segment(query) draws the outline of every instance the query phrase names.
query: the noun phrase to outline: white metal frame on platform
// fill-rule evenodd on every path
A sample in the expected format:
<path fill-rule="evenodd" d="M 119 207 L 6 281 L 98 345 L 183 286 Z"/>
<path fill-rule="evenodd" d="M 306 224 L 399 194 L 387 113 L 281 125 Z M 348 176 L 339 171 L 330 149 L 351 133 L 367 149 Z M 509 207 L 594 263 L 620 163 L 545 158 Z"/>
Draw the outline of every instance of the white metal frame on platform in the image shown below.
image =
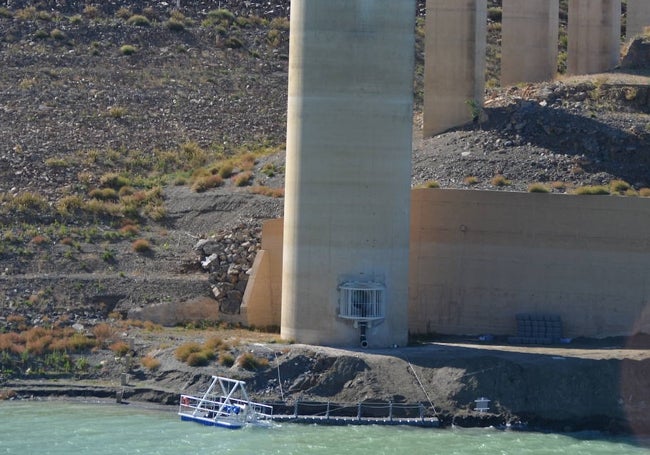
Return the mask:
<path fill-rule="evenodd" d="M 249 400 L 245 387 L 245 382 L 218 376 L 212 376 L 212 382 L 206 391 L 201 397 L 189 395 L 181 395 L 178 413 L 183 421 L 192 421 L 206 425 L 237 429 L 249 424 L 261 424 L 268 423 L 272 420 L 273 407 Z"/>

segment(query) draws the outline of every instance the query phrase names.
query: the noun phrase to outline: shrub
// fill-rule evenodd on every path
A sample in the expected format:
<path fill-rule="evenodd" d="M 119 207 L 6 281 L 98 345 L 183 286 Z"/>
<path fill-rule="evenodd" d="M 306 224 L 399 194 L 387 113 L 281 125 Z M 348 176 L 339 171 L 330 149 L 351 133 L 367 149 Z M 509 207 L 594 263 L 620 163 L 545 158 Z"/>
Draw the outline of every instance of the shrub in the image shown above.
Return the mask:
<path fill-rule="evenodd" d="M 53 339 L 52 335 L 45 335 L 41 337 L 33 340 L 28 340 L 25 346 L 25 351 L 32 355 L 39 356 L 44 354 L 48 352 Z"/>
<path fill-rule="evenodd" d="M 42 235 L 37 235 L 33 237 L 30 242 L 31 243 L 38 246 L 38 245 L 42 245 L 48 243 L 49 243 L 49 239 L 46 237 Z"/>
<path fill-rule="evenodd" d="M 195 142 L 190 141 L 185 143 L 181 146 L 181 153 L 185 160 L 194 168 L 202 166 L 207 162 L 208 156 L 206 152 Z"/>
<path fill-rule="evenodd" d="M 257 159 L 254 153 L 245 153 L 240 157 L 239 162 L 242 169 L 247 170 L 252 170 L 254 167 L 257 161 Z"/>
<path fill-rule="evenodd" d="M 126 108 L 115 106 L 108 108 L 108 115 L 113 118 L 121 118 L 125 116 L 127 112 Z M 124 45 L 121 49 L 121 52 L 126 55 L 131 55 L 124 52 Z"/>
<path fill-rule="evenodd" d="M 137 235 L 139 232 L 139 227 L 133 224 L 128 224 L 118 229 L 121 235 L 131 237 Z"/>
<path fill-rule="evenodd" d="M 248 171 L 237 174 L 234 178 L 234 184 L 238 187 L 242 187 L 248 185 L 252 182 L 253 178 L 253 173 L 249 171 Z"/>
<path fill-rule="evenodd" d="M 422 188 L 426 188 L 433 189 L 440 188 L 440 183 L 434 180 L 430 180 L 425 182 L 421 185 Z"/>
<path fill-rule="evenodd" d="M 64 168 L 69 166 L 70 165 L 67 160 L 66 160 L 62 158 L 49 158 L 45 160 L 45 162 L 46 166 L 54 168 Z"/>
<path fill-rule="evenodd" d="M 202 346 L 198 343 L 194 342 L 187 342 L 178 347 L 175 351 L 174 354 L 177 360 L 184 362 L 186 362 L 188 358 L 191 354 L 199 352 L 202 350 Z"/>
<path fill-rule="evenodd" d="M 115 14 L 115 16 L 121 19 L 126 20 L 132 16 L 133 15 L 132 11 L 128 8 L 124 7 L 120 7 Z"/>
<path fill-rule="evenodd" d="M 116 191 L 123 187 L 129 184 L 129 179 L 116 173 L 106 173 L 100 177 L 100 183 L 102 186 L 114 188 Z"/>
<path fill-rule="evenodd" d="M 108 324 L 104 323 L 100 323 L 94 327 L 92 331 L 98 343 L 104 345 L 107 341 L 111 341 L 115 335 L 115 329 Z"/>
<path fill-rule="evenodd" d="M 201 366 L 205 366 L 209 364 L 210 360 L 214 359 L 214 353 L 210 351 L 206 350 L 200 350 L 202 351 L 192 353 L 187 357 L 186 363 L 190 366 L 194 367 Z"/>
<path fill-rule="evenodd" d="M 639 195 L 642 197 L 650 197 L 650 188 L 644 188 L 646 187 L 639 189 Z"/>
<path fill-rule="evenodd" d="M 230 367 L 234 365 L 235 359 L 233 355 L 227 352 L 221 352 L 219 355 L 218 363 L 223 366 L 228 367 Z"/>
<path fill-rule="evenodd" d="M 37 11 L 35 7 L 32 6 L 17 10 L 14 15 L 14 18 L 18 20 L 25 21 L 32 20 L 36 19 L 37 15 Z"/>
<path fill-rule="evenodd" d="M 612 193 L 623 193 L 630 189 L 631 188 L 630 184 L 622 180 L 612 180 L 610 183 L 610 188 Z"/>
<path fill-rule="evenodd" d="M 145 253 L 150 251 L 151 250 L 151 246 L 150 242 L 146 239 L 136 239 L 132 244 L 132 249 L 134 252 L 141 253 Z"/>
<path fill-rule="evenodd" d="M 165 22 L 165 25 L 168 30 L 178 32 L 185 30 L 185 23 L 182 21 L 174 18 L 170 18 L 169 20 Z"/>
<path fill-rule="evenodd" d="M 224 46 L 231 49 L 238 49 L 243 47 L 244 45 L 243 41 L 238 37 L 234 36 L 233 36 L 226 38 L 224 42 Z"/>
<path fill-rule="evenodd" d="M 271 188 L 267 186 L 255 186 L 250 188 L 250 192 L 261 195 L 270 197 L 279 198 L 284 197 L 284 188 Z"/>
<path fill-rule="evenodd" d="M 109 348 L 112 351 L 118 356 L 121 357 L 125 356 L 130 350 L 130 347 L 126 342 L 122 341 L 117 341 L 110 345 Z"/>
<path fill-rule="evenodd" d="M 161 221 L 166 217 L 167 213 L 166 208 L 161 204 L 157 204 L 151 203 L 144 206 L 144 214 L 152 220 L 155 221 Z"/>
<path fill-rule="evenodd" d="M 91 5 L 89 5 L 84 8 L 83 13 L 83 14 L 89 18 L 94 19 L 98 17 L 99 15 L 99 10 L 97 6 Z"/>
<path fill-rule="evenodd" d="M 464 178 L 463 182 L 467 185 L 475 185 L 479 183 L 479 179 L 477 177 L 473 176 L 468 176 Z"/>
<path fill-rule="evenodd" d="M 502 8 L 500 7 L 492 7 L 488 8 L 488 19 L 493 22 L 501 22 L 502 20 Z"/>
<path fill-rule="evenodd" d="M 580 195 L 609 195 L 610 191 L 608 187 L 604 186 L 591 186 L 583 186 L 578 188 L 577 187 L 573 194 Z"/>
<path fill-rule="evenodd" d="M 97 188 L 92 190 L 88 193 L 89 197 L 95 199 L 102 201 L 115 201 L 119 199 L 117 192 L 112 188 Z"/>
<path fill-rule="evenodd" d="M 210 176 L 200 177 L 195 180 L 192 186 L 192 190 L 196 192 L 203 192 L 211 188 L 219 187 L 219 186 L 223 185 L 223 179 L 218 175 L 208 175 Z"/>
<path fill-rule="evenodd" d="M 491 180 L 491 184 L 494 186 L 500 187 L 507 186 L 511 184 L 511 182 L 502 175 L 500 174 L 496 174 Z"/>
<path fill-rule="evenodd" d="M 142 27 L 147 27 L 151 25 L 151 24 L 148 18 L 142 15 L 132 15 L 126 22 L 130 25 Z"/>
<path fill-rule="evenodd" d="M 258 369 L 267 367 L 270 364 L 266 358 L 260 358 L 256 357 L 253 353 L 243 353 L 237 358 L 236 362 L 237 366 L 238 366 L 249 371 L 253 371 Z"/>
<path fill-rule="evenodd" d="M 233 164 L 229 162 L 226 162 L 220 165 L 218 172 L 218 175 L 222 177 L 222 178 L 226 178 L 230 177 L 233 173 L 234 168 Z"/>
<path fill-rule="evenodd" d="M 540 183 L 533 183 L 528 186 L 528 192 L 531 193 L 549 193 L 550 189 L 545 185 Z"/>
<path fill-rule="evenodd" d="M 235 19 L 235 15 L 227 9 L 219 9 L 215 10 L 209 11 L 207 15 L 210 20 L 214 21 L 222 21 L 233 22 Z"/>
<path fill-rule="evenodd" d="M 159 369 L 161 365 L 161 362 L 157 359 L 149 355 L 142 357 L 140 362 L 143 367 L 151 371 L 155 371 Z"/>
<path fill-rule="evenodd" d="M 227 344 L 221 337 L 217 336 L 213 336 L 204 342 L 204 347 L 211 350 L 225 350 L 229 348 Z"/>
<path fill-rule="evenodd" d="M 48 37 L 49 37 L 49 35 L 47 31 L 40 29 L 41 30 L 37 30 L 34 34 L 34 38 L 37 39 L 44 39 Z"/>
<path fill-rule="evenodd" d="M 272 19 L 270 23 L 270 28 L 274 29 L 283 30 L 289 30 L 290 26 L 290 22 L 288 18 L 286 17 L 277 17 L 273 19 Z"/>
<path fill-rule="evenodd" d="M 16 195 L 10 200 L 8 205 L 11 210 L 19 212 L 30 212 L 41 213 L 47 209 L 48 204 L 45 198 L 37 193 L 26 192 L 24 193 L 20 193 Z"/>
<path fill-rule="evenodd" d="M 79 333 L 75 333 L 70 337 L 61 341 L 63 341 L 64 351 L 80 352 L 85 350 L 96 346 L 96 341 L 92 340 L 84 335 Z"/>
<path fill-rule="evenodd" d="M 143 328 L 147 331 L 151 332 L 158 331 L 162 330 L 162 326 L 151 321 L 144 321 L 143 326 Z"/>
<path fill-rule="evenodd" d="M 120 53 L 123 55 L 132 55 L 136 53 L 137 51 L 137 49 L 132 45 L 124 45 L 120 47 Z"/>
<path fill-rule="evenodd" d="M 83 199 L 79 196 L 65 196 L 58 200 L 56 204 L 56 210 L 59 214 L 64 215 L 71 215 L 80 210 L 84 205 Z"/>
<path fill-rule="evenodd" d="M 0 7 L 0 17 L 8 18 L 12 18 L 13 16 L 12 12 L 7 8 L 5 7 Z"/>
<path fill-rule="evenodd" d="M 266 37 L 266 41 L 269 46 L 273 47 L 277 47 L 281 44 L 282 40 L 282 32 L 276 29 L 272 29 L 270 30 L 269 30 Z"/>
<path fill-rule="evenodd" d="M 272 177 L 276 175 L 279 171 L 275 164 L 271 163 L 266 163 L 263 167 L 261 171 L 264 174 L 269 177 Z"/>
<path fill-rule="evenodd" d="M 64 32 L 59 29 L 53 29 L 50 33 L 50 37 L 53 39 L 58 40 L 62 40 L 66 38 L 66 36 Z"/>

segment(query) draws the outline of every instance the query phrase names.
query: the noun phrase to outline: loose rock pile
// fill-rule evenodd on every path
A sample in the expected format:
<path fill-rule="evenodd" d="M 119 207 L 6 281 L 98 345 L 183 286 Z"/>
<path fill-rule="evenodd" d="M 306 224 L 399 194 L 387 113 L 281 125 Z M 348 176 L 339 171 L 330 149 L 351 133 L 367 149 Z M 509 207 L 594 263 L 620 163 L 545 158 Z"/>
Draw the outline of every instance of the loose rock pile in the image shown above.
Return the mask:
<path fill-rule="evenodd" d="M 209 280 L 214 296 L 219 303 L 219 312 L 227 314 L 238 314 L 249 276 L 249 272 L 253 265 L 256 254 L 261 245 L 261 228 L 240 224 L 232 231 L 227 233 L 223 232 L 209 238 L 200 240 L 194 247 L 195 251 L 199 253 L 202 268 L 210 273 Z"/>

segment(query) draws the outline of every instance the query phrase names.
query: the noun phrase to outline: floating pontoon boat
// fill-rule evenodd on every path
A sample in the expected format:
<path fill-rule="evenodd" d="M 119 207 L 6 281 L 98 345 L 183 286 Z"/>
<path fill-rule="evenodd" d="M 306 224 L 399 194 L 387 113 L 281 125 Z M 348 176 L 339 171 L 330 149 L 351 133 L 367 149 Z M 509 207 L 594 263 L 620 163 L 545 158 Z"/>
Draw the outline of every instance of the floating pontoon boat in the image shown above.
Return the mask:
<path fill-rule="evenodd" d="M 211 384 L 202 396 L 181 395 L 178 413 L 183 421 L 193 421 L 204 425 L 238 429 L 250 424 L 252 425 L 270 423 L 272 418 L 273 407 L 249 400 L 245 387 L 245 382 L 217 376 L 212 376 Z"/>

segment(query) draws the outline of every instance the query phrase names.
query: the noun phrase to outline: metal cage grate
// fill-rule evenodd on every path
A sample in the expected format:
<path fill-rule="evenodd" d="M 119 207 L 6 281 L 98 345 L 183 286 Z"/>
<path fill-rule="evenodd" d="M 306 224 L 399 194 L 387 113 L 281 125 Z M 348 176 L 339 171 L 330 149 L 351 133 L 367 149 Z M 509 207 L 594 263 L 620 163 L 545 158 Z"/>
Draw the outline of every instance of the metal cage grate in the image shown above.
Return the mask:
<path fill-rule="evenodd" d="M 367 321 L 383 319 L 385 316 L 385 285 L 375 282 L 361 282 L 353 281 L 342 283 L 339 287 L 339 317 L 347 319 L 362 321 Z"/>

